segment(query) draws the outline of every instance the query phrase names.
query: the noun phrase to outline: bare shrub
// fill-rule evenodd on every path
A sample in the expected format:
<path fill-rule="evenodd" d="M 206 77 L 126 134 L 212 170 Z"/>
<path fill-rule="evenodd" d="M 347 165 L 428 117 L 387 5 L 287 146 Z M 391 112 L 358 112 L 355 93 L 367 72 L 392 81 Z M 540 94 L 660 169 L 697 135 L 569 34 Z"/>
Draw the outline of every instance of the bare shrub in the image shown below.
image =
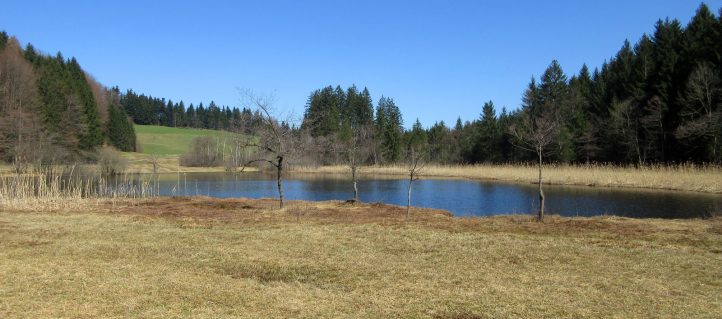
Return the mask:
<path fill-rule="evenodd" d="M 182 166 L 193 167 L 212 167 L 221 166 L 223 163 L 223 156 L 218 143 L 212 137 L 197 137 L 193 139 L 191 147 L 189 151 L 180 157 L 180 162 Z"/>
<path fill-rule="evenodd" d="M 119 175 L 123 173 L 126 169 L 128 164 L 127 160 L 121 156 L 120 152 L 111 147 L 105 147 L 100 150 L 98 156 L 98 163 L 100 171 L 103 176 Z"/>

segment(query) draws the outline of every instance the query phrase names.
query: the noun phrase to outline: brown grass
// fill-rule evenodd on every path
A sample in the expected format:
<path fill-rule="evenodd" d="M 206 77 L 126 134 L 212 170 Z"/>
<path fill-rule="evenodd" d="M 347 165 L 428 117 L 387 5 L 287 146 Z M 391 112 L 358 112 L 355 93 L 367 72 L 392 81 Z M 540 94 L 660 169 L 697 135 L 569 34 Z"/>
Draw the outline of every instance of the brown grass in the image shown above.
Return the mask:
<path fill-rule="evenodd" d="M 404 207 L 376 204 L 350 204 L 343 202 L 289 202 L 284 210 L 277 210 L 275 200 L 219 199 L 197 197 L 98 201 L 94 207 L 53 212 L 1 211 L 0 222 L 0 317 L 184 317 L 207 318 L 230 317 L 384 318 L 393 317 L 464 318 L 520 317 L 525 318 L 630 317 L 715 318 L 722 309 L 722 220 L 639 220 L 615 217 L 573 218 L 551 217 L 540 223 L 529 216 L 507 216 L 484 218 L 454 218 L 442 210 L 414 209 L 410 220 L 404 219 Z"/>
<path fill-rule="evenodd" d="M 651 165 L 638 168 L 627 166 L 601 165 L 545 165 L 543 169 L 544 184 L 617 187 L 644 188 L 704 192 L 709 193 L 722 193 L 722 166 L 698 166 L 689 164 L 675 166 Z M 518 164 L 500 165 L 480 164 L 478 165 L 429 165 L 422 171 L 422 176 L 428 178 L 461 178 L 509 181 L 527 183 L 536 183 L 538 175 L 537 167 L 533 165 L 522 165 Z M 360 168 L 361 174 L 380 176 L 404 176 L 408 174 L 404 166 L 370 166 Z M 348 174 L 350 168 L 343 166 L 326 166 L 322 167 L 295 167 L 292 171 L 302 173 L 325 173 Z"/>
<path fill-rule="evenodd" d="M 172 173 L 215 172 L 224 172 L 225 170 L 224 166 L 212 167 L 188 167 L 180 165 L 179 157 L 175 155 L 156 155 L 158 159 L 158 164 L 157 173 Z M 123 153 L 123 157 L 128 160 L 128 164 L 127 173 L 153 173 L 152 155 L 140 153 Z M 254 171 L 257 169 L 248 167 L 245 171 Z"/>

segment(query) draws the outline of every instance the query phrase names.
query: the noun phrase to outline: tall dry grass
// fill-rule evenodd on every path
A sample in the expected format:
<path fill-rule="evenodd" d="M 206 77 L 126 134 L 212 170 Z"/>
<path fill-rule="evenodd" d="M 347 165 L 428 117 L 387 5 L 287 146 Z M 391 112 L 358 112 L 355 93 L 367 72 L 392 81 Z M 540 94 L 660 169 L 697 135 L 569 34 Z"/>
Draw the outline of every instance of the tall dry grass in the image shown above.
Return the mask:
<path fill-rule="evenodd" d="M 548 164 L 543 166 L 543 180 L 545 184 L 644 188 L 703 192 L 708 193 L 722 193 L 722 167 L 713 165 L 698 165 L 692 164 L 670 165 L 647 165 L 639 167 L 602 164 L 576 165 L 570 165 Z M 537 166 L 532 164 L 478 164 L 474 165 L 427 165 L 421 176 L 436 178 L 462 178 L 496 180 L 529 183 L 536 183 L 538 175 Z M 387 166 L 368 166 L 360 168 L 360 174 L 399 176 L 408 174 L 407 169 L 401 165 L 391 165 Z M 291 171 L 302 173 L 327 173 L 346 174 L 350 172 L 349 168 L 345 166 L 324 166 L 322 167 L 294 167 Z"/>
<path fill-rule="evenodd" d="M 23 210 L 39 210 L 48 211 L 86 207 L 94 203 L 92 199 L 140 198 L 158 195 L 157 180 L 152 176 L 137 174 L 125 174 L 108 177 L 80 169 L 76 166 L 53 166 L 22 173 L 0 175 L 0 209 Z"/>

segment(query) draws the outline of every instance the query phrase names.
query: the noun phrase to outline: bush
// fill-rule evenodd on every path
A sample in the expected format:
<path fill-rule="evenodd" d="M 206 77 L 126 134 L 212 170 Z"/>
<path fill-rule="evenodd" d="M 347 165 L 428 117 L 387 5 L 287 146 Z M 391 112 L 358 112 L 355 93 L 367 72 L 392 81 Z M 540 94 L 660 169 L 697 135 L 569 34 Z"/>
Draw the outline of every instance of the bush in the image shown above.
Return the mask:
<path fill-rule="evenodd" d="M 195 167 L 212 167 L 221 166 L 223 163 L 223 155 L 218 146 L 218 143 L 212 137 L 197 137 L 192 140 L 191 149 L 180 157 L 180 162 L 182 166 Z"/>
<path fill-rule="evenodd" d="M 102 175 L 106 176 L 122 174 L 126 169 L 128 163 L 126 159 L 121 156 L 120 152 L 111 147 L 105 147 L 99 150 L 98 157 L 98 164 Z"/>

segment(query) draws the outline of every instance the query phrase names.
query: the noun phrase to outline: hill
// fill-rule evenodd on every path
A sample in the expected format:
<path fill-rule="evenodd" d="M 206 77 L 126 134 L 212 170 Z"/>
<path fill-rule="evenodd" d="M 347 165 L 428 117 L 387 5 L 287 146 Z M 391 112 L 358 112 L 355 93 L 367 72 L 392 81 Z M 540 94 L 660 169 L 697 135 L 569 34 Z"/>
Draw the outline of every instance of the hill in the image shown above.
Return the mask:
<path fill-rule="evenodd" d="M 75 58 L 66 59 L 60 52 L 54 56 L 43 54 L 29 44 L 23 49 L 18 40 L 4 32 L 0 32 L 0 96 L 0 161 L 14 163 L 19 170 L 29 164 L 53 164 L 93 160 L 97 149 L 105 145 L 111 145 L 125 151 L 135 151 L 135 138 L 131 121 L 119 105 L 119 91 L 105 88 L 84 71 Z"/>
<path fill-rule="evenodd" d="M 205 129 L 181 128 L 147 125 L 134 125 L 137 138 L 138 152 L 151 155 L 172 156 L 178 156 L 188 151 L 193 139 L 199 137 L 209 137 L 221 139 L 229 139 L 235 134 L 225 131 L 209 130 Z"/>

